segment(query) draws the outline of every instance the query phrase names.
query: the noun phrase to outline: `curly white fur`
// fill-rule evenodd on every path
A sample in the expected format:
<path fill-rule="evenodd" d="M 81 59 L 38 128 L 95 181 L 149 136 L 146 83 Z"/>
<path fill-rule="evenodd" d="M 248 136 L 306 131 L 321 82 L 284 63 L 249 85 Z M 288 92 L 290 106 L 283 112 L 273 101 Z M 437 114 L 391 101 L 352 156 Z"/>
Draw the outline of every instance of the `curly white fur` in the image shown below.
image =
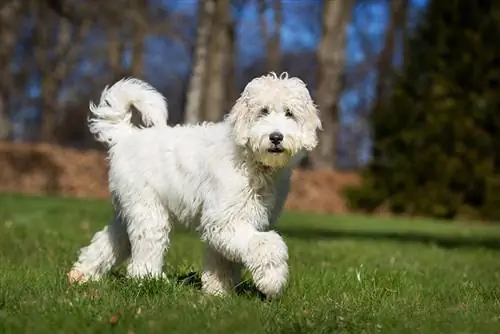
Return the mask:
<path fill-rule="evenodd" d="M 286 285 L 288 274 L 288 254 L 287 247 L 280 235 L 270 229 L 281 213 L 289 188 L 291 171 L 304 151 L 311 150 L 317 145 L 317 131 L 321 126 L 317 110 L 304 83 L 300 79 L 272 73 L 253 80 L 248 84 L 228 116 L 223 122 L 171 127 L 167 126 L 167 106 L 163 96 L 146 83 L 135 79 L 124 79 L 104 89 L 98 106 L 91 104 L 92 117 L 89 126 L 96 139 L 109 145 L 109 184 L 116 215 L 111 224 L 95 234 L 89 246 L 82 248 L 77 261 L 69 274 L 70 280 L 80 282 L 101 277 L 113 267 L 130 257 L 127 272 L 130 277 L 161 277 L 164 254 L 168 246 L 170 229 L 177 223 L 198 230 L 206 248 L 202 278 L 203 290 L 212 294 L 225 294 L 237 283 L 242 266 L 249 270 L 258 289 L 269 297 L 279 296 Z M 147 128 L 138 128 L 131 126 L 131 105 L 138 109 Z"/>

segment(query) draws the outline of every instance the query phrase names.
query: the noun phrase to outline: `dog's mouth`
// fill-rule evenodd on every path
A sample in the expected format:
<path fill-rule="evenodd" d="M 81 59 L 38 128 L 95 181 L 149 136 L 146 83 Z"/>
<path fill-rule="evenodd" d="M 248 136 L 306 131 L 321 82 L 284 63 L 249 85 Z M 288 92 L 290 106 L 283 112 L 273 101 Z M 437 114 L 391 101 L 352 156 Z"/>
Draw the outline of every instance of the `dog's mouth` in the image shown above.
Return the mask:
<path fill-rule="evenodd" d="M 279 146 L 273 146 L 267 149 L 269 150 L 266 150 L 270 153 L 277 154 L 283 153 L 284 151 L 283 147 Z"/>

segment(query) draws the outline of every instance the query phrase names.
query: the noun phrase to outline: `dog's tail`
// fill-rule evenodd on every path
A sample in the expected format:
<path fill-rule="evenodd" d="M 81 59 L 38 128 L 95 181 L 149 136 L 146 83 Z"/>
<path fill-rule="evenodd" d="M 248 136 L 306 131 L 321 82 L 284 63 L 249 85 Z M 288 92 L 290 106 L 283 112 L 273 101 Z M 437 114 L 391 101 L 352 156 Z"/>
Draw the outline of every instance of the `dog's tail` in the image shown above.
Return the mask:
<path fill-rule="evenodd" d="M 101 95 L 99 104 L 90 103 L 91 116 L 89 119 L 89 130 L 93 134 L 97 141 L 110 145 L 114 145 L 119 138 L 135 130 L 133 126 L 132 119 L 133 113 L 131 109 L 133 106 L 137 110 L 141 117 L 143 125 L 147 127 L 166 125 L 168 116 L 167 105 L 166 101 L 163 95 L 146 82 L 133 78 L 125 78 L 110 86 L 106 86 Z"/>

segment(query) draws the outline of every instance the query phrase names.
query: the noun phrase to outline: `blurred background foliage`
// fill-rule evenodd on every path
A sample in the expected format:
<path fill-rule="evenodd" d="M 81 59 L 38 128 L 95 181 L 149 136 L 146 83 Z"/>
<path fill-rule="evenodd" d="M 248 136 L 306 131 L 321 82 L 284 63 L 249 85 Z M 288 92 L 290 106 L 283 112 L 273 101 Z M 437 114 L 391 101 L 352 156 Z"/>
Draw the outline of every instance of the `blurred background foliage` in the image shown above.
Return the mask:
<path fill-rule="evenodd" d="M 496 41 L 500 39 L 500 2 L 459 0 L 217 0 L 119 0 L 104 2 L 93 0 L 3 0 L 0 5 L 0 140 L 7 142 L 49 143 L 53 145 L 100 149 L 87 131 L 88 100 L 96 100 L 103 87 L 122 77 L 133 76 L 149 81 L 168 98 L 170 124 L 222 120 L 249 79 L 270 71 L 285 72 L 305 80 L 320 109 L 324 127 L 318 148 L 306 158 L 302 167 L 313 170 L 349 170 L 361 174 L 363 186 L 347 190 L 347 197 L 353 209 L 371 212 L 382 208 L 391 212 L 449 218 L 466 213 L 489 219 L 500 219 L 499 143 L 498 88 L 500 77 L 500 55 Z"/>

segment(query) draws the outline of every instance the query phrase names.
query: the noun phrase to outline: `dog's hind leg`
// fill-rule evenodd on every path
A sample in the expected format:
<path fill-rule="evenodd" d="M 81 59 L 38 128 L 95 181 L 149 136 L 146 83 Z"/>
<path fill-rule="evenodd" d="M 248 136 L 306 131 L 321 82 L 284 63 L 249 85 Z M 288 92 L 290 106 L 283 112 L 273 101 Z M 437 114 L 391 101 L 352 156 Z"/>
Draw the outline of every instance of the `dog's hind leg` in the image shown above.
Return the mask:
<path fill-rule="evenodd" d="M 155 196 L 143 196 L 141 200 L 129 205 L 124 211 L 127 221 L 127 229 L 131 247 L 131 259 L 127 269 L 127 273 L 129 277 L 145 278 L 150 277 L 158 278 L 163 276 L 162 269 L 163 265 L 164 255 L 169 243 L 169 235 L 171 227 L 168 215 L 163 204 L 159 202 Z"/>
<path fill-rule="evenodd" d="M 232 291 L 235 286 L 239 281 L 241 276 L 242 265 L 228 260 L 210 246 L 206 245 L 205 248 L 202 279 L 202 288 L 205 293 L 216 295 L 224 295 Z"/>
<path fill-rule="evenodd" d="M 125 226 L 119 218 L 114 218 L 112 222 L 102 230 L 96 233 L 88 246 L 81 249 L 77 260 L 68 274 L 68 278 L 71 283 L 83 283 L 90 279 L 98 279 L 107 272 L 114 266 L 118 265 L 126 259 L 130 254 L 130 246 Z"/>

